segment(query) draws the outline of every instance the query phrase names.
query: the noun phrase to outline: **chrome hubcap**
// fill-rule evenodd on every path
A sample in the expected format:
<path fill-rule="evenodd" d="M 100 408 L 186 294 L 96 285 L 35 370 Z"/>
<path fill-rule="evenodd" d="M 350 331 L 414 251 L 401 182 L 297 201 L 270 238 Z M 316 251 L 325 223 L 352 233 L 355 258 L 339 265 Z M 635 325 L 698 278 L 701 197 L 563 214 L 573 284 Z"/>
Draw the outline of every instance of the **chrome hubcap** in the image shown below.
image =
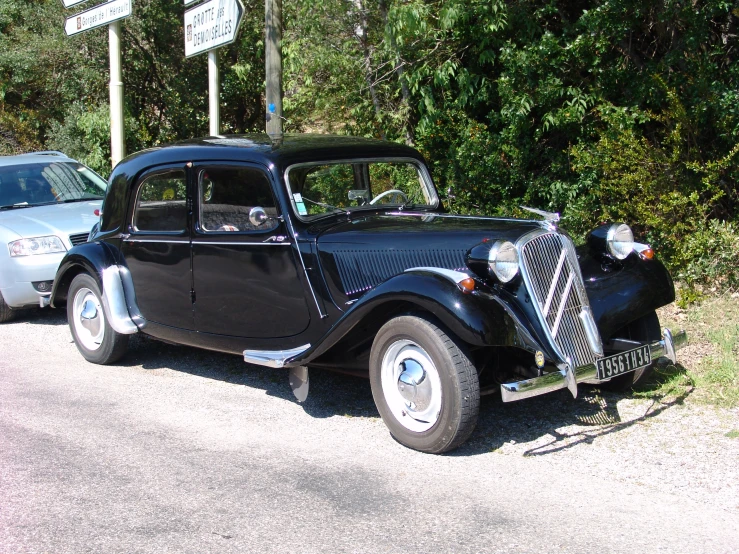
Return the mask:
<path fill-rule="evenodd" d="M 427 409 L 431 402 L 432 396 L 432 390 L 431 385 L 426 373 L 420 363 L 414 359 L 406 359 L 399 364 L 402 371 L 398 379 L 398 389 L 409 408 L 421 411 Z"/>
<path fill-rule="evenodd" d="M 97 297 L 89 288 L 82 288 L 75 295 L 73 302 L 73 319 L 72 323 L 75 328 L 75 332 L 78 339 L 87 350 L 97 350 L 100 346 L 104 337 L 104 313 Z"/>
<path fill-rule="evenodd" d="M 381 379 L 383 392 L 387 405 L 398 422 L 411 431 L 418 432 L 426 431 L 435 425 L 439 416 L 442 401 L 441 384 L 438 372 L 432 360 L 423 348 L 409 340 L 402 340 L 392 343 L 383 356 L 381 371 Z"/>

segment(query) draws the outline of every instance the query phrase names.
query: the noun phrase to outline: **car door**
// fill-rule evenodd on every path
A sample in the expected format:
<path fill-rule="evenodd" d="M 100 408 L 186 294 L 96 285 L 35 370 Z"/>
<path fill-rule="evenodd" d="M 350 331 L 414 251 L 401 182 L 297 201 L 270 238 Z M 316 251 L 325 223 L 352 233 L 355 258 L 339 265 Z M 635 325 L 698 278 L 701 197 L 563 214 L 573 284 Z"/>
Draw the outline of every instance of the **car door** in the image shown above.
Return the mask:
<path fill-rule="evenodd" d="M 161 166 L 147 172 L 140 177 L 135 187 L 128 225 L 128 235 L 123 239 L 121 249 L 133 281 L 137 302 L 142 315 L 147 321 L 174 327 L 193 330 L 192 301 L 191 297 L 192 283 L 190 252 L 190 218 L 188 212 L 188 187 L 187 170 L 183 165 Z"/>
<path fill-rule="evenodd" d="M 196 193 L 195 222 L 192 241 L 195 327 L 198 331 L 223 335 L 258 338 L 293 336 L 306 329 L 309 322 L 309 313 L 291 241 L 275 200 L 269 175 L 260 165 L 230 163 L 226 164 L 205 164 L 195 167 Z"/>

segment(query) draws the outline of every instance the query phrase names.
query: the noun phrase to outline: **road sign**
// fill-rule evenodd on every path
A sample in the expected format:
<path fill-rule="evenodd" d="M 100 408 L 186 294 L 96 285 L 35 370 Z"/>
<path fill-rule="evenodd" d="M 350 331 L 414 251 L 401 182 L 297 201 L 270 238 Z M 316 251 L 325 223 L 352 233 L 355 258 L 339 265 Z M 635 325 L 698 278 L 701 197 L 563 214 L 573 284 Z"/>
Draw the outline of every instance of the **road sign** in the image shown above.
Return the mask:
<path fill-rule="evenodd" d="M 235 41 L 240 23 L 244 12 L 244 8 L 240 0 L 210 0 L 185 12 L 185 52 L 186 58 L 207 51 L 212 50 Z"/>
<path fill-rule="evenodd" d="M 65 8 L 69 8 L 73 6 L 88 1 L 86 0 L 62 0 L 62 2 Z"/>
<path fill-rule="evenodd" d="M 77 14 L 66 19 L 65 24 L 65 32 L 69 36 L 93 29 L 113 22 L 131 16 L 132 12 L 132 4 L 133 0 L 112 0 L 104 4 L 99 5 L 86 11 Z"/>
<path fill-rule="evenodd" d="M 198 1 L 200 0 L 184 0 L 184 5 L 186 6 Z M 77 0 L 80 1 L 85 1 L 83 0 Z"/>

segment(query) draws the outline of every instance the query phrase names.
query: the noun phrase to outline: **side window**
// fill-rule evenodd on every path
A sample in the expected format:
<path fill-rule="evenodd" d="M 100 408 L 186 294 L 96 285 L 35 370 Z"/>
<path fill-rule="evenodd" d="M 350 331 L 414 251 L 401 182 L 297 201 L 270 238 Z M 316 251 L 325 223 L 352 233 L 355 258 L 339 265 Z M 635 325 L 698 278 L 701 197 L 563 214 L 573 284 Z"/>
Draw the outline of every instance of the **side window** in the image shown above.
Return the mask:
<path fill-rule="evenodd" d="M 259 169 L 244 167 L 206 167 L 199 172 L 200 228 L 207 232 L 235 232 L 268 231 L 276 228 L 279 224 L 275 202 L 267 175 Z"/>
<path fill-rule="evenodd" d="M 134 211 L 133 227 L 135 231 L 164 232 L 183 232 L 187 226 L 186 187 L 186 179 L 184 170 L 177 169 L 155 174 L 145 179 L 138 189 L 136 204 Z"/>

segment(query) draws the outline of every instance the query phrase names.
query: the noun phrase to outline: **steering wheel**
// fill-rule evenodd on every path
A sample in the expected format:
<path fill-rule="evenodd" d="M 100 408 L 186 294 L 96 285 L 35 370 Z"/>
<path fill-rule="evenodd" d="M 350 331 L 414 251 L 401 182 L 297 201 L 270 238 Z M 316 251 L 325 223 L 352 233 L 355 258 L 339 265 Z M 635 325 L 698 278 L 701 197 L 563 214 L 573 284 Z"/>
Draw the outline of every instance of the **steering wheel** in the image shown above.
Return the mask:
<path fill-rule="evenodd" d="M 374 204 L 381 199 L 387 196 L 392 195 L 397 195 L 403 197 L 404 203 L 408 203 L 408 198 L 404 192 L 400 190 L 396 189 L 392 189 L 383 192 L 373 198 L 370 202 L 370 204 Z"/>

